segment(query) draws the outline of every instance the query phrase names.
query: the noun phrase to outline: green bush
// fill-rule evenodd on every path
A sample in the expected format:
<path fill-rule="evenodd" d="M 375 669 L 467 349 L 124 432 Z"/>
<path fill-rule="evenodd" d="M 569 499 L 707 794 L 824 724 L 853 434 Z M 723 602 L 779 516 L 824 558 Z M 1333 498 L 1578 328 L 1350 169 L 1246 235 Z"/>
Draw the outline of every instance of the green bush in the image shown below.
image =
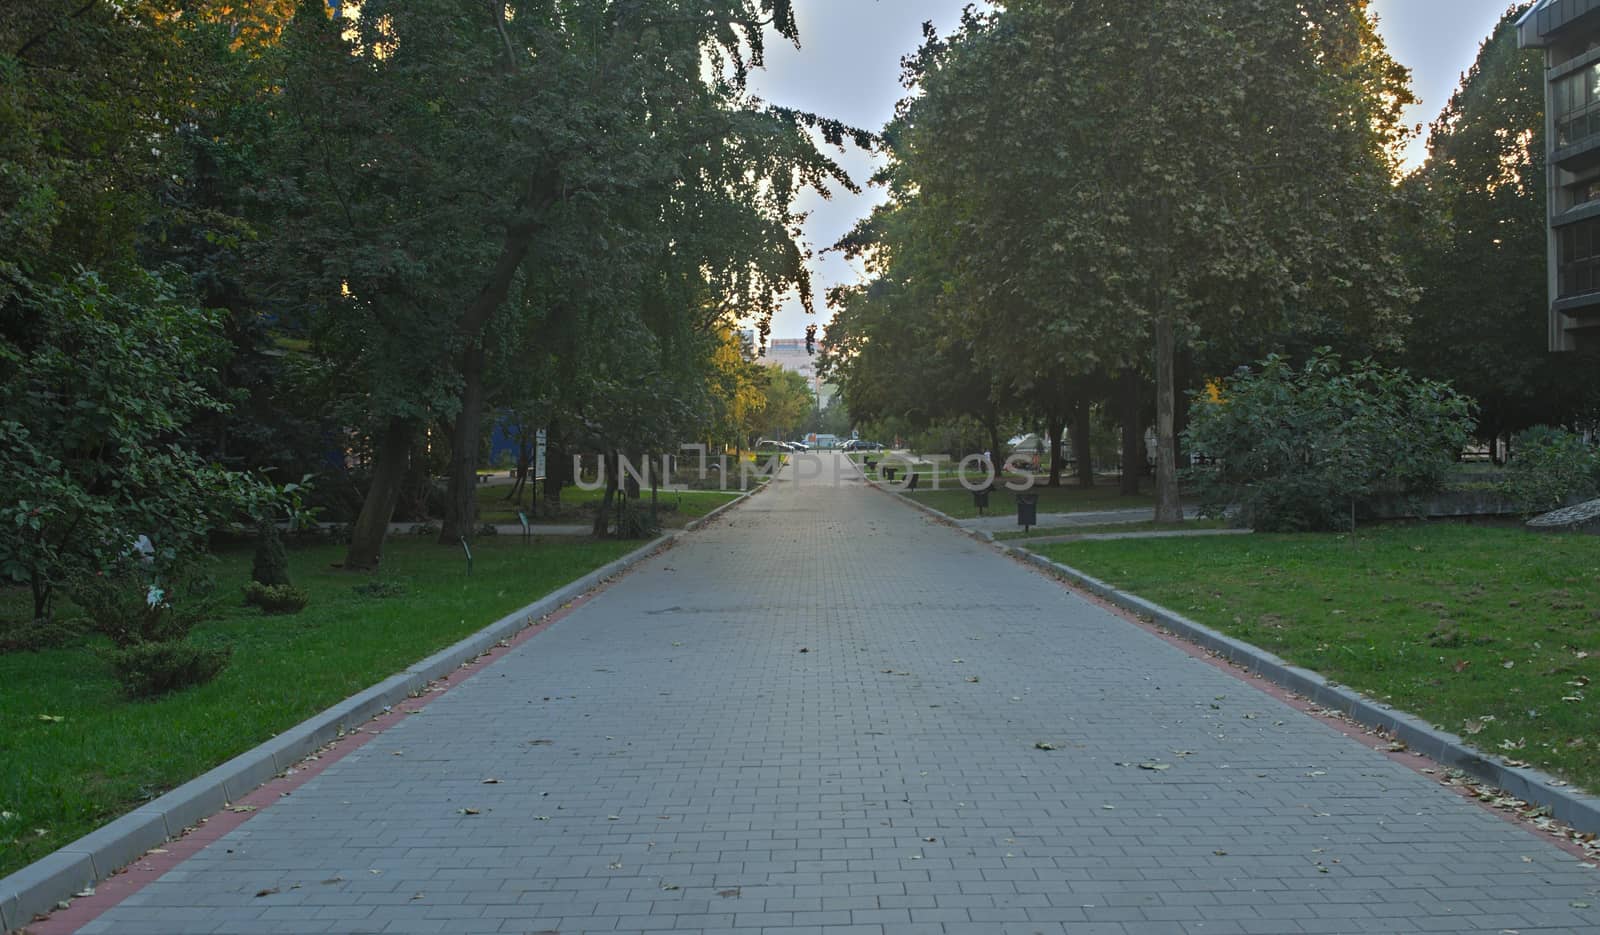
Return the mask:
<path fill-rule="evenodd" d="M 103 633 L 120 649 L 143 643 L 161 643 L 183 640 L 196 625 L 214 615 L 214 603 L 210 598 L 210 582 L 180 577 L 163 584 L 153 580 L 131 565 L 125 565 L 111 572 L 79 577 L 69 585 L 70 596 L 98 632 Z"/>
<path fill-rule="evenodd" d="M 84 612 L 92 627 L 109 638 L 114 646 L 106 653 L 112 669 L 125 691 L 132 697 L 151 697 L 212 680 L 226 665 L 231 652 L 228 648 L 201 647 L 187 641 L 189 633 L 198 624 L 214 614 L 215 604 L 210 595 L 210 581 L 179 577 L 165 584 L 151 579 L 142 568 L 127 563 L 113 573 L 81 578 L 70 587 L 72 599 Z"/>
<path fill-rule="evenodd" d="M 351 587 L 353 591 L 359 597 L 380 599 L 400 596 L 406 593 L 406 586 L 396 581 L 374 580 L 369 582 Z"/>
<path fill-rule="evenodd" d="M 266 615 L 286 615 L 298 613 L 309 603 L 309 595 L 304 591 L 289 585 L 265 585 L 252 581 L 244 586 L 244 601 L 246 605 L 259 607 Z"/>
<path fill-rule="evenodd" d="M 1539 513 L 1560 508 L 1571 497 L 1594 495 L 1600 487 L 1600 453 L 1580 436 L 1557 428 L 1537 426 L 1520 433 L 1513 441 L 1510 460 L 1497 490 L 1524 513 Z"/>
<path fill-rule="evenodd" d="M 181 640 L 142 642 L 111 650 L 109 656 L 113 670 L 126 693 L 131 697 L 142 698 L 154 697 L 207 682 L 216 677 L 227 664 L 232 651 L 227 647 L 205 647 Z"/>
<path fill-rule="evenodd" d="M 1471 435 L 1473 404 L 1447 385 L 1410 376 L 1367 360 L 1346 366 L 1335 353 L 1322 348 L 1298 369 L 1277 355 L 1229 380 L 1216 399 L 1207 393 L 1194 399 L 1185 439 L 1189 450 L 1204 458 L 1185 474 L 1205 514 L 1215 516 L 1237 507 L 1244 522 L 1263 532 L 1350 529 L 1359 503 L 1375 496 L 1417 497 L 1437 492 Z"/>
<path fill-rule="evenodd" d="M 57 648 L 76 642 L 82 638 L 89 629 L 88 622 L 78 618 L 67 619 L 58 615 L 50 618 L 20 622 L 0 621 L 0 655 L 25 652 L 33 652 Z"/>
<path fill-rule="evenodd" d="M 257 541 L 252 563 L 252 580 L 260 584 L 270 586 L 286 586 L 292 584 L 288 570 L 288 561 L 281 535 L 275 523 L 263 522 L 258 525 Z"/>

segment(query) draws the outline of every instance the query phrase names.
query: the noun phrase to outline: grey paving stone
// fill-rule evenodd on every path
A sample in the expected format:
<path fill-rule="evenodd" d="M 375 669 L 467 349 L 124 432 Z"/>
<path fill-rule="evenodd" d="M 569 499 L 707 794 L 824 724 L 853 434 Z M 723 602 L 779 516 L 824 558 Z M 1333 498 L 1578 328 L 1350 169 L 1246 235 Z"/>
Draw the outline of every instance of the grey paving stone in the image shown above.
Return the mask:
<path fill-rule="evenodd" d="M 1600 932 L 1599 899 L 1600 877 L 1550 845 L 1144 632 L 886 495 L 850 482 L 838 489 L 785 481 L 698 532 L 168 874 L 86 931 L 134 933 L 159 929 L 161 935 L 277 932 L 493 932 L 584 931 L 1061 933 L 1497 932 L 1513 921 L 1540 932 Z M 266 906 L 253 893 L 275 885 L 282 891 Z"/>

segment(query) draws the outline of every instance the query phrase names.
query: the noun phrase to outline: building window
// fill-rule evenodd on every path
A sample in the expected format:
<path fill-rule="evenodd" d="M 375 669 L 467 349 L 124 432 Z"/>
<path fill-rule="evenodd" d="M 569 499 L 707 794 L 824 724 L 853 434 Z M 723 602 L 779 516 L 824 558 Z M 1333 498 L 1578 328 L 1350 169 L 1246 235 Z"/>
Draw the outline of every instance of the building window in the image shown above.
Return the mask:
<path fill-rule="evenodd" d="M 1600 291 L 1600 219 L 1592 219 L 1561 227 L 1558 231 L 1559 251 L 1560 297 L 1564 298 L 1592 293 Z"/>
<path fill-rule="evenodd" d="M 1553 109 L 1556 116 L 1556 144 L 1557 148 L 1573 145 L 1600 133 L 1600 64 L 1594 64 L 1552 83 Z"/>
<path fill-rule="evenodd" d="M 1569 208 L 1573 208 L 1600 200 L 1600 177 L 1583 181 L 1567 187 L 1571 199 Z"/>

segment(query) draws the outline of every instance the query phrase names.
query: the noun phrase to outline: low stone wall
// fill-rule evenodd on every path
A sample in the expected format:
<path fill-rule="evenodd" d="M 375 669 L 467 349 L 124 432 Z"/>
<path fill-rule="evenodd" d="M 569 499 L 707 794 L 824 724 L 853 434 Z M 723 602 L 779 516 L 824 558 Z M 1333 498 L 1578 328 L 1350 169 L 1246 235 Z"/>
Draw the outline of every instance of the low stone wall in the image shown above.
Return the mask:
<path fill-rule="evenodd" d="M 1377 498 L 1365 504 L 1362 510 L 1371 519 L 1398 519 L 1415 517 L 1442 518 L 1483 516 L 1490 517 L 1511 517 L 1520 513 L 1509 500 L 1493 489 L 1457 489 L 1444 491 L 1420 501 L 1398 497 Z"/>

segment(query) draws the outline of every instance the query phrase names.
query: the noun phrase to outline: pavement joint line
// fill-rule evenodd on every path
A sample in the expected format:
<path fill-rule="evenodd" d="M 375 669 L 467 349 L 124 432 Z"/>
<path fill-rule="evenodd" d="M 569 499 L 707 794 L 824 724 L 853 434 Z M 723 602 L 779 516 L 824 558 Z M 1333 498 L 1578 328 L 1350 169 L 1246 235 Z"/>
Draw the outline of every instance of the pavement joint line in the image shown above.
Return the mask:
<path fill-rule="evenodd" d="M 705 527 L 769 486 L 763 483 L 686 525 L 684 529 L 664 533 L 622 557 L 562 587 L 373 686 L 342 701 L 0 880 L 0 932 L 10 933 L 29 926 L 30 935 L 72 930 L 84 925 L 286 793 L 277 790 L 264 801 L 248 802 L 273 784 L 286 782 L 289 792 L 416 709 L 403 710 L 407 702 L 425 704 L 565 616 L 642 563 L 672 548 L 682 536 Z M 36 918 L 56 911 L 71 912 L 74 898 L 94 902 L 69 920 L 71 928 L 37 928 Z M 110 885 L 157 850 L 165 851 L 149 870 L 136 884 Z M 193 847 L 169 848 L 164 845 L 187 840 Z M 341 748 L 335 756 L 328 751 L 336 744 Z"/>
<path fill-rule="evenodd" d="M 1042 571 L 1080 593 L 1091 595 L 1128 615 L 1121 618 L 1142 626 L 1147 619 L 1158 634 L 1165 630 L 1269 684 L 1284 688 L 1323 708 L 1336 711 L 1358 724 L 1383 731 L 1407 744 L 1410 750 L 1448 768 L 1458 769 L 1489 784 L 1512 797 L 1550 810 L 1550 816 L 1581 833 L 1600 833 L 1600 797 L 1565 787 L 1558 778 L 1534 768 L 1506 766 L 1453 734 L 1435 728 L 1421 718 L 1369 699 L 1349 688 L 1333 684 L 1314 671 L 1298 667 L 1265 650 L 1187 618 L 1168 609 L 1020 546 L 994 539 L 992 532 L 965 528 L 947 514 L 914 499 L 877 486 L 880 491 L 927 514 L 936 521 Z M 1480 806 L 1532 832 L 1546 836 L 1579 857 L 1593 858 L 1557 835 L 1548 835 L 1479 801 Z"/>

